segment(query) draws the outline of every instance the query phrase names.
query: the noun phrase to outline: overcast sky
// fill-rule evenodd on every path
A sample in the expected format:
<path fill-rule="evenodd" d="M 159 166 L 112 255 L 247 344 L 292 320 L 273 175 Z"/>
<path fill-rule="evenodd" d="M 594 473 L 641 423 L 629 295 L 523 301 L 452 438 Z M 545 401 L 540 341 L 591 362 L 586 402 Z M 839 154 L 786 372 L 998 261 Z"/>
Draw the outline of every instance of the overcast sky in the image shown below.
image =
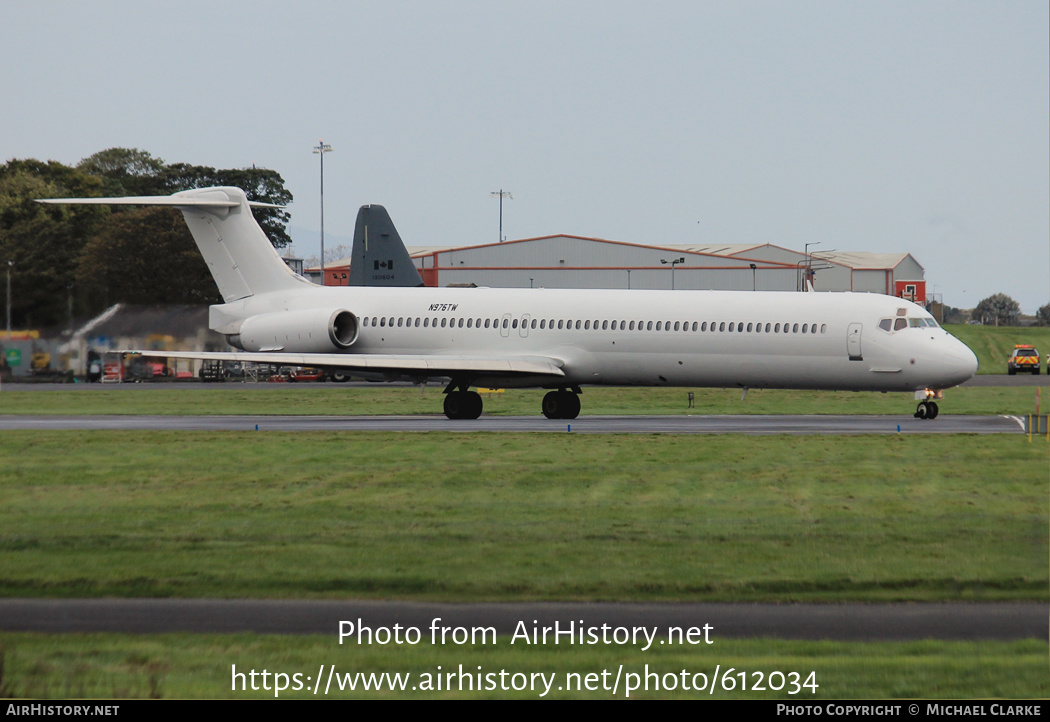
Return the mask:
<path fill-rule="evenodd" d="M 316 254 L 320 220 L 318 139 L 335 149 L 325 156 L 325 225 L 327 246 L 350 236 L 359 204 L 385 204 L 408 245 L 476 244 L 498 240 L 498 201 L 489 192 L 505 188 L 504 235 L 512 239 L 566 233 L 638 243 L 773 243 L 801 250 L 806 242 L 819 242 L 818 250 L 911 252 L 925 268 L 929 288 L 952 306 L 970 307 L 991 293 L 1008 292 L 1028 314 L 1050 301 L 1050 15 L 1046 0 L 985 2 L 698 1 L 672 2 L 267 2 L 197 1 L 0 2 L 0 157 L 30 157 L 71 163 L 113 146 L 141 148 L 164 160 L 226 168 L 256 165 L 280 171 L 294 197 L 291 226 L 298 256 Z"/>

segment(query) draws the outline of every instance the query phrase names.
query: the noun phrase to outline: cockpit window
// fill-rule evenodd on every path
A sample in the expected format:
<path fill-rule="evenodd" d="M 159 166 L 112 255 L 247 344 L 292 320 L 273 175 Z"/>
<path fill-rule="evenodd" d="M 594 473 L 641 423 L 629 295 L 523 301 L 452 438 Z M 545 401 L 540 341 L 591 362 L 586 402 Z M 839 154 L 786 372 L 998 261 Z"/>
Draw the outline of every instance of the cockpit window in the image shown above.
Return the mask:
<path fill-rule="evenodd" d="M 896 319 L 888 318 L 881 319 L 878 324 L 879 328 L 885 331 L 898 331 L 907 328 L 921 328 L 926 327 L 939 328 L 937 321 L 931 317 L 929 318 L 911 318 L 897 317 Z"/>
<path fill-rule="evenodd" d="M 908 319 L 910 327 L 936 327 L 938 326 L 936 322 L 933 318 L 910 318 Z"/>

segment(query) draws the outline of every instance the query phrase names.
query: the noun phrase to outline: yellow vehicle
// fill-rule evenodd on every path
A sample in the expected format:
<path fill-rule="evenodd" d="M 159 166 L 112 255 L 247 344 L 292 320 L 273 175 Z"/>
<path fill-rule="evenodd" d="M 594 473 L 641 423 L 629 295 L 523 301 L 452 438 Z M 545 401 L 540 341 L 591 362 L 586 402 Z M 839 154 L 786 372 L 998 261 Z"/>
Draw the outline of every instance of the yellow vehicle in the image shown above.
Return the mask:
<path fill-rule="evenodd" d="M 33 373 L 45 373 L 50 369 L 51 355 L 45 352 L 35 352 L 32 354 L 31 369 Z"/>
<path fill-rule="evenodd" d="M 1030 372 L 1037 375 L 1040 374 L 1040 358 L 1038 350 L 1029 344 L 1019 344 L 1014 346 L 1014 350 L 1007 362 L 1009 375 L 1014 375 L 1019 371 Z"/>

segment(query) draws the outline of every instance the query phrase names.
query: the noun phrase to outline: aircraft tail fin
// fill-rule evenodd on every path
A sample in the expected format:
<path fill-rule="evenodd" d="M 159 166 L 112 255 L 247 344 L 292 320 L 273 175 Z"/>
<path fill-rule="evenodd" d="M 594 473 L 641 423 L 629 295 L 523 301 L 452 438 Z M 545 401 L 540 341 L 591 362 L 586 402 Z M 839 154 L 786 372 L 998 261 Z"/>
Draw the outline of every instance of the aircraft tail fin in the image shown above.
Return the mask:
<path fill-rule="evenodd" d="M 355 226 L 348 286 L 422 287 L 423 282 L 388 213 L 382 205 L 363 205 L 359 210 Z"/>
<path fill-rule="evenodd" d="M 259 293 L 300 288 L 309 282 L 298 276 L 285 264 L 252 215 L 251 206 L 272 207 L 268 204 L 249 202 L 243 190 L 233 187 L 212 187 L 179 192 L 169 196 L 148 196 L 113 198 L 43 199 L 43 203 L 169 206 L 181 210 L 191 233 L 210 270 L 224 300 L 228 303 Z"/>

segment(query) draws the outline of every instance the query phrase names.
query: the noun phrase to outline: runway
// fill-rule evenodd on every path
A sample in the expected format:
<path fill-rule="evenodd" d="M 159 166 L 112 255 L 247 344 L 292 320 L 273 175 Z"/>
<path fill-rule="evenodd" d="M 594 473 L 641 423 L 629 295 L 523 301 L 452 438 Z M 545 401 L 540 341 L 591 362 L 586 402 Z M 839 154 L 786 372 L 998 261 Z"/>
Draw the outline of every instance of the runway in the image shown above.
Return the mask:
<path fill-rule="evenodd" d="M 574 433 L 599 434 L 734 434 L 757 435 L 782 434 L 805 435 L 822 434 L 958 434 L 1024 433 L 1023 421 L 1017 417 L 951 415 L 943 414 L 935 420 L 920 420 L 908 415 L 853 416 L 849 415 L 713 415 L 585 416 L 569 421 L 548 420 L 539 416 L 484 416 L 476 420 L 449 420 L 442 416 L 241 416 L 219 415 L 177 416 L 155 415 L 0 415 L 0 430 L 81 430 L 254 431 L 340 431 Z"/>
<path fill-rule="evenodd" d="M 0 599 L 0 630 L 57 633 L 111 632 L 152 634 L 180 632 L 207 633 L 321 634 L 337 637 L 342 619 L 370 627 L 416 627 L 426 640 L 435 618 L 445 627 L 489 627 L 501 638 L 512 635 L 520 622 L 528 628 L 558 625 L 629 627 L 641 626 L 661 630 L 660 637 L 671 627 L 711 627 L 708 636 L 713 640 L 733 638 L 771 638 L 805 640 L 865 641 L 1048 639 L 1050 606 L 1043 603 L 807 604 L 675 603 L 493 603 L 462 604 L 372 601 L 144 599 L 92 599 L 76 600 Z"/>

